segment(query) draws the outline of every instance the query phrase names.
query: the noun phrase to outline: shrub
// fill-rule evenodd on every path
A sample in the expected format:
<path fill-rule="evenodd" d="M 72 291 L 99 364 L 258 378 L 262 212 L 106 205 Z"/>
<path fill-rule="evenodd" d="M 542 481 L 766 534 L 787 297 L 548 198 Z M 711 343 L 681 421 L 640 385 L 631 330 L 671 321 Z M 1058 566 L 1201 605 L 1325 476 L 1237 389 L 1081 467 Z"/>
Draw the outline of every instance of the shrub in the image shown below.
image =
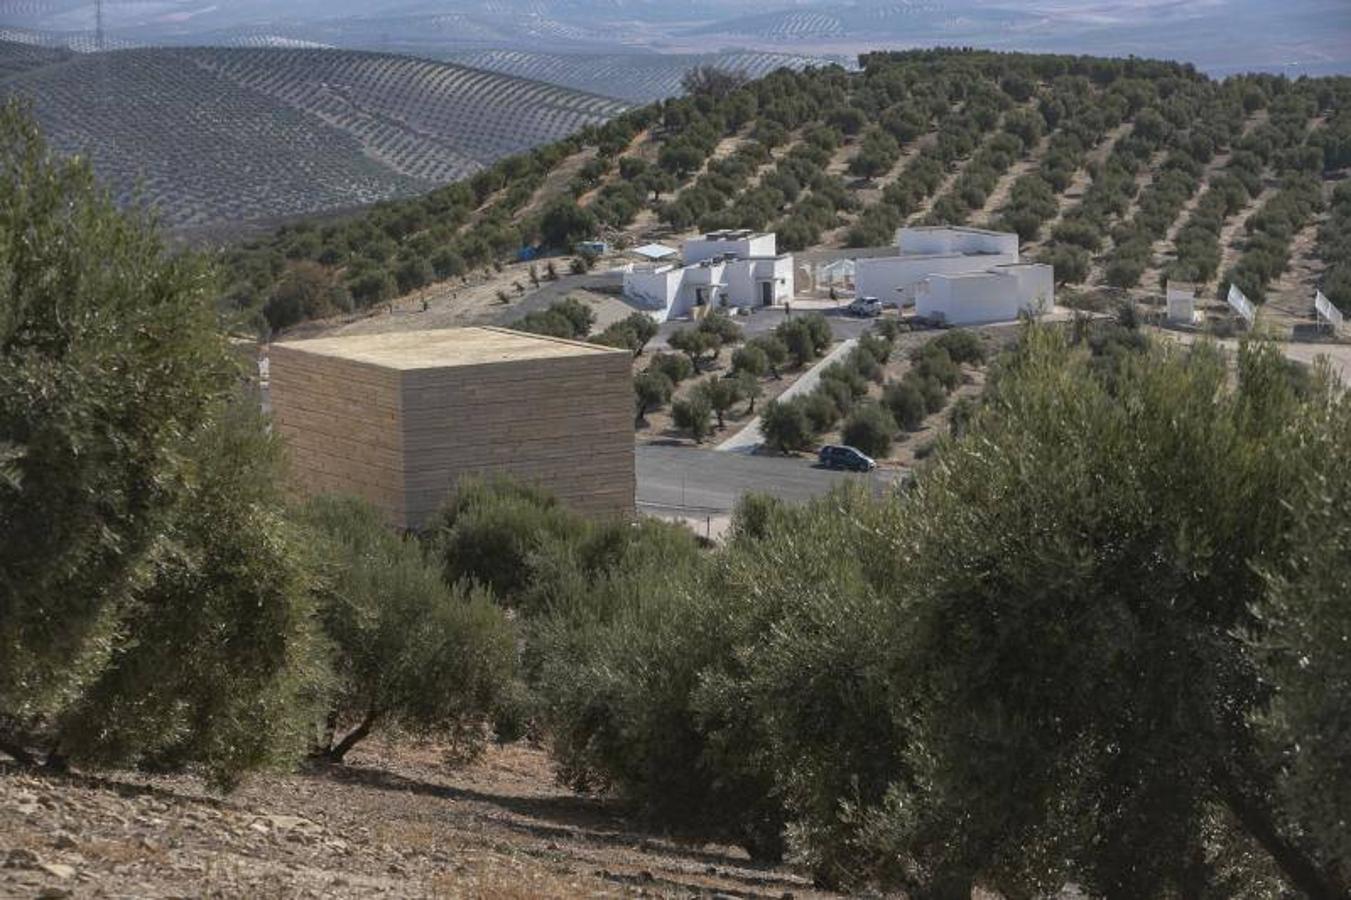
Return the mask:
<path fill-rule="evenodd" d="M 763 347 L 756 345 L 748 345 L 738 349 L 733 353 L 731 361 L 734 372 L 760 377 L 768 374 L 770 369 L 769 359 Z"/>
<path fill-rule="evenodd" d="M 429 527 L 427 536 L 433 551 L 441 566 L 444 581 L 448 584 L 470 581 L 484 585 L 505 602 L 514 605 L 534 579 L 535 555 L 546 542 L 576 529 L 576 519 L 560 506 L 553 496 L 541 490 L 503 478 L 465 478 L 458 483 L 451 498 Z"/>
<path fill-rule="evenodd" d="M 635 357 L 641 356 L 648 343 L 658 332 L 658 327 L 651 317 L 643 313 L 636 312 L 608 326 L 592 342 L 604 345 L 629 349 Z"/>
<path fill-rule="evenodd" d="M 805 396 L 794 400 L 799 404 L 809 426 L 810 432 L 815 435 L 831 430 L 852 405 L 852 398 L 845 387 L 836 383 L 835 388 L 842 392 L 838 394 L 829 388 L 816 390 Z"/>
<path fill-rule="evenodd" d="M 721 346 L 733 345 L 742 341 L 742 329 L 730 316 L 720 312 L 714 312 L 704 317 L 696 327 L 699 332 L 715 336 L 719 341 Z"/>
<path fill-rule="evenodd" d="M 775 337 L 785 349 L 794 366 L 798 368 L 804 367 L 817 358 L 817 351 L 814 338 L 809 327 L 804 318 L 789 319 L 779 325 L 775 331 Z"/>
<path fill-rule="evenodd" d="M 694 366 L 686 356 L 675 354 L 658 352 L 652 355 L 648 365 L 648 371 L 659 372 L 667 377 L 674 385 L 678 385 L 694 374 Z"/>
<path fill-rule="evenodd" d="M 690 397 L 678 400 L 672 406 L 673 422 L 677 428 L 687 431 L 697 443 L 701 443 L 712 433 L 711 416 L 713 411 L 710 399 L 701 391 L 696 391 Z"/>
<path fill-rule="evenodd" d="M 359 500 L 329 497 L 313 500 L 303 516 L 321 544 L 326 578 L 320 596 L 319 615 L 332 650 L 332 669 L 336 677 L 325 734 L 316 752 L 340 763 L 351 749 L 379 726 L 393 726 L 400 730 L 449 742 L 457 759 L 473 756 L 481 749 L 483 728 L 514 675 L 515 638 L 505 617 L 485 589 L 446 585 L 416 540 L 400 538 L 390 531 L 376 510 Z M 355 723 L 335 744 L 335 726 Z"/>
<path fill-rule="evenodd" d="M 909 431 L 915 431 L 922 427 L 927 411 L 923 391 L 915 379 L 906 379 L 899 382 L 893 382 L 887 385 L 883 394 L 883 402 L 899 425 Z"/>
<path fill-rule="evenodd" d="M 814 430 L 808 420 L 801 402 L 775 400 L 765 404 L 760 419 L 760 426 L 767 446 L 779 452 L 792 452 L 802 450 L 809 446 L 813 437 Z"/>
<path fill-rule="evenodd" d="M 304 542 L 282 516 L 280 446 L 267 433 L 255 399 L 240 389 L 239 361 L 219 328 L 210 290 L 214 280 L 199 257 L 171 252 L 138 214 L 119 214 L 80 161 L 60 162 L 50 155 L 31 120 L 13 104 L 0 110 L 0 221 L 16 224 L 0 233 L 6 288 L 0 307 L 0 725 L 0 749 L 25 761 L 41 746 L 50 764 L 196 766 L 218 784 L 229 784 L 246 770 L 293 759 L 303 751 L 322 660 L 316 655 Z"/>
<path fill-rule="evenodd" d="M 780 369 L 788 359 L 789 353 L 787 346 L 779 337 L 772 335 L 762 335 L 751 339 L 745 346 L 749 349 L 756 349 L 765 354 L 768 365 L 769 374 L 776 379 L 780 378 Z"/>
<path fill-rule="evenodd" d="M 954 363 L 963 364 L 979 365 L 984 363 L 987 355 L 984 343 L 975 333 L 962 329 L 952 329 L 930 342 L 929 346 L 945 351 Z"/>
<path fill-rule="evenodd" d="M 640 426 L 649 411 L 659 408 L 669 402 L 674 390 L 674 385 L 668 376 L 659 371 L 650 369 L 634 376 L 635 412 L 635 427 Z"/>
<path fill-rule="evenodd" d="M 944 348 L 930 344 L 918 350 L 914 358 L 912 370 L 920 379 L 937 381 L 947 392 L 953 390 L 963 381 L 960 370 Z"/>
<path fill-rule="evenodd" d="M 725 429 L 725 414 L 742 399 L 739 380 L 732 378 L 720 378 L 716 377 L 705 381 L 695 387 L 695 392 L 708 406 L 717 417 L 718 430 Z"/>
<path fill-rule="evenodd" d="M 946 405 L 949 391 L 943 382 L 932 376 L 919 376 L 912 373 L 907 373 L 907 380 L 912 380 L 922 394 L 927 412 L 931 414 L 941 411 Z"/>
<path fill-rule="evenodd" d="M 896 423 L 886 408 L 876 402 L 870 401 L 858 405 L 846 420 L 842 433 L 842 439 L 846 445 L 852 446 L 873 457 L 885 457 L 890 451 L 897 429 Z"/>
<path fill-rule="evenodd" d="M 1237 389 L 1218 351 L 1145 349 L 1107 373 L 1052 329 L 1033 329 L 1003 371 L 998 396 L 972 423 L 968 440 L 940 443 L 941 460 L 904 496 L 875 500 L 849 489 L 802 508 L 761 507 L 710 564 L 632 588 L 616 611 L 548 667 L 547 681 L 564 770 L 573 784 L 610 785 L 676 834 L 737 841 L 758 857 L 773 858 L 787 838 L 818 884 L 863 892 L 871 885 L 926 896 L 967 896 L 976 884 L 1008 895 L 1046 893 L 1072 880 L 1097 894 L 1148 897 L 1268 880 L 1273 870 L 1310 897 L 1343 893 L 1346 711 L 1336 687 L 1346 672 L 1340 587 L 1345 577 L 1345 508 L 1351 485 L 1337 452 L 1351 436 L 1351 403 L 1324 384 L 1300 400 L 1273 349 L 1248 349 L 1239 357 Z M 1232 875 L 1195 868 L 1196 852 L 1217 853 L 1240 847 L 1247 867 Z M 1310 557 L 1303 549 L 1316 534 L 1336 551 Z"/>
<path fill-rule="evenodd" d="M 722 346 L 721 340 L 716 334 L 695 329 L 677 329 L 668 336 L 667 343 L 672 349 L 685 353 L 688 358 L 695 373 L 699 372 L 705 354 L 709 355 L 711 363 L 716 361 Z"/>

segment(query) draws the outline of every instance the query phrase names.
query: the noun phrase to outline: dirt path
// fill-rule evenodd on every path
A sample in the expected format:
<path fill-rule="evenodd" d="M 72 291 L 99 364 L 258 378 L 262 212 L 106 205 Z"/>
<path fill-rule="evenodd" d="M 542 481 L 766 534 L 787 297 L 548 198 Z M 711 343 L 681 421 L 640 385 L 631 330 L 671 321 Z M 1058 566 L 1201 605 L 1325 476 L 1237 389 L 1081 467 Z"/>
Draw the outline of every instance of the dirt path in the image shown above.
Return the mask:
<path fill-rule="evenodd" d="M 1176 257 L 1174 246 L 1178 236 L 1197 208 L 1203 196 L 1208 192 L 1215 177 L 1228 166 L 1232 158 L 1232 148 L 1215 155 L 1206 165 L 1196 189 L 1184 204 L 1162 238 L 1154 243 L 1151 253 L 1151 263 L 1142 274 L 1139 285 L 1158 285 L 1162 273 Z M 1234 143 L 1245 137 L 1268 118 L 1269 112 L 1263 108 L 1246 119 L 1240 136 Z"/>
<path fill-rule="evenodd" d="M 1105 224 L 1102 249 L 1091 257 L 1089 273 L 1084 284 L 1103 284 L 1105 280 L 1105 268 L 1115 249 L 1115 242 L 1112 235 L 1112 227 L 1116 224 L 1133 221 L 1139 210 L 1141 196 L 1152 184 L 1158 171 L 1167 155 L 1167 151 L 1160 149 L 1153 153 L 1142 170 L 1136 173 L 1133 195 L 1126 209 L 1120 216 L 1112 218 L 1110 222 Z"/>
<path fill-rule="evenodd" d="M 465 769 L 446 769 L 434 749 L 385 746 L 374 742 L 353 752 L 351 764 L 306 774 L 256 777 L 228 797 L 213 796 L 198 779 L 117 773 L 105 778 L 33 775 L 0 765 L 0 896 L 271 897 L 457 897 L 498 898 L 728 895 L 739 897 L 821 897 L 804 877 L 786 869 L 753 865 L 739 848 L 683 845 L 635 827 L 613 803 L 578 796 L 555 785 L 545 753 L 520 745 L 490 749 L 483 760 Z"/>
<path fill-rule="evenodd" d="M 588 147 L 569 156 L 548 172 L 543 181 L 525 205 L 512 216 L 514 220 L 519 221 L 542 210 L 551 200 L 565 192 L 572 179 L 577 176 L 585 165 L 597 157 L 596 147 Z"/>
<path fill-rule="evenodd" d="M 1017 161 L 1004 173 L 987 199 L 983 208 L 972 213 L 970 219 L 970 224 L 977 227 L 988 227 L 1007 202 L 1014 184 L 1020 178 L 1036 170 L 1040 165 L 1049 147 L 1050 134 L 1045 134 L 1030 152 Z"/>
<path fill-rule="evenodd" d="M 921 136 L 908 144 L 902 151 L 896 162 L 887 173 L 872 180 L 869 187 L 854 189 L 852 193 L 858 203 L 858 210 L 851 212 L 840 213 L 841 226 L 823 234 L 819 246 L 826 248 L 838 248 L 844 246 L 848 232 L 859 217 L 859 213 L 862 209 L 880 202 L 887 187 L 896 182 L 911 163 L 925 150 L 933 146 L 937 139 L 937 132 L 933 131 Z"/>
<path fill-rule="evenodd" d="M 1226 271 L 1236 264 L 1243 254 L 1246 242 L 1246 224 L 1278 191 L 1272 173 L 1268 170 L 1264 174 L 1262 191 L 1255 197 L 1250 198 L 1244 208 L 1226 221 L 1221 230 L 1219 241 L 1221 252 L 1221 258 L 1216 280 L 1223 278 Z M 1207 288 L 1212 282 L 1206 282 Z"/>
<path fill-rule="evenodd" d="M 1295 235 L 1291 243 L 1290 263 L 1285 272 L 1268 288 L 1266 301 L 1260 312 L 1263 323 L 1283 335 L 1314 323 L 1313 297 L 1327 264 L 1317 254 L 1317 239 L 1319 230 L 1326 220 L 1326 213 L 1322 213 Z M 1330 195 L 1331 182 L 1324 182 L 1325 197 Z"/>
<path fill-rule="evenodd" d="M 1116 144 L 1133 126 L 1132 121 L 1126 121 L 1113 128 L 1092 148 L 1085 155 L 1083 161 L 1075 172 L 1069 185 L 1056 196 L 1057 214 L 1042 225 L 1036 239 L 1023 247 L 1023 254 L 1030 257 L 1036 253 L 1063 220 L 1067 211 L 1081 202 L 1091 180 L 1089 168 L 1095 164 L 1100 167 L 1112 152 Z"/>

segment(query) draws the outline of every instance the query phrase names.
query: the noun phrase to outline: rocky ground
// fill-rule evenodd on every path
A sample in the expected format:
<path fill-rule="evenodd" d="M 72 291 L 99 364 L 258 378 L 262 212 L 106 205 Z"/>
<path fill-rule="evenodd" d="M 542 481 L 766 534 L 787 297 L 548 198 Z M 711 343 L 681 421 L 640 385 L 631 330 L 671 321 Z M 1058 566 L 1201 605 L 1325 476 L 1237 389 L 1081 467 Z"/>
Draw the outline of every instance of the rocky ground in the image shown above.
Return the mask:
<path fill-rule="evenodd" d="M 111 773 L 99 776 L 37 774 L 0 763 L 0 897 L 49 898 L 80 897 L 446 897 L 501 898 L 641 896 L 819 897 L 804 877 L 786 869 L 753 865 L 739 849 L 714 846 L 692 847 L 637 828 L 610 802 L 579 797 L 554 784 L 544 752 L 522 745 L 490 749 L 483 759 L 466 768 L 446 768 L 435 749 L 373 743 L 352 753 L 348 765 L 300 774 L 256 776 L 230 795 L 215 795 L 196 777 Z"/>

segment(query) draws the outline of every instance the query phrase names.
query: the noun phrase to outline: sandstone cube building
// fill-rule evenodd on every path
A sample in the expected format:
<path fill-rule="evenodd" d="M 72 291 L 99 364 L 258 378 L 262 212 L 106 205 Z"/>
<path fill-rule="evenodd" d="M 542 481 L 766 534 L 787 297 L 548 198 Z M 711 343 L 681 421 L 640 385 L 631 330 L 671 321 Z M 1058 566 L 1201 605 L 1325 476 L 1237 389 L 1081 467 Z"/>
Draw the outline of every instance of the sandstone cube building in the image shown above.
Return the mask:
<path fill-rule="evenodd" d="M 573 509 L 598 516 L 628 517 L 634 514 L 635 490 L 631 356 L 627 351 L 488 327 L 323 338 L 273 344 L 269 357 L 273 425 L 288 444 L 294 484 L 305 494 L 342 493 L 360 496 L 380 508 L 394 527 L 418 529 L 427 525 L 463 475 L 503 473 L 551 490 Z"/>

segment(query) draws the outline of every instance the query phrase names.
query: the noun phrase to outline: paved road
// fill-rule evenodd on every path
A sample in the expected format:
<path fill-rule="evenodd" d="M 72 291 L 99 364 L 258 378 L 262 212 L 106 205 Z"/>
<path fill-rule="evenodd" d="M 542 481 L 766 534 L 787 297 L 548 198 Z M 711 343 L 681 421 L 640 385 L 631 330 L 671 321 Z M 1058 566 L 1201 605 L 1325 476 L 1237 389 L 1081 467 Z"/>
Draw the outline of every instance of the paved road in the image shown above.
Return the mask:
<path fill-rule="evenodd" d="M 826 493 L 837 484 L 852 481 L 870 485 L 878 492 L 905 475 L 904 470 L 889 469 L 867 474 L 840 472 L 818 468 L 806 459 L 766 457 L 717 452 L 687 447 L 641 445 L 636 449 L 637 503 L 640 511 L 654 513 L 724 514 L 731 511 L 742 494 L 749 492 L 767 493 L 791 502 L 802 502 Z"/>

